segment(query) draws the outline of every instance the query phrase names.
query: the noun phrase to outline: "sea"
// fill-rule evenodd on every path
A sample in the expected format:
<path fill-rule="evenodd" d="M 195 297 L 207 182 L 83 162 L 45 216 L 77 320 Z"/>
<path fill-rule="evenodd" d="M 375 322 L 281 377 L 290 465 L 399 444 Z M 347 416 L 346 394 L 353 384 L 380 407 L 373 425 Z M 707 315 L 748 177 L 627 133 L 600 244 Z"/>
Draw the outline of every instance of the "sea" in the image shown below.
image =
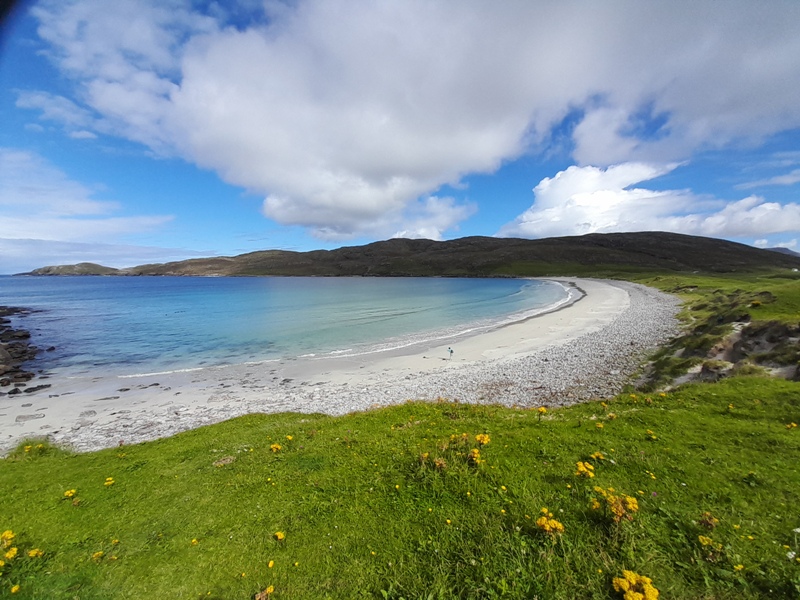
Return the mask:
<path fill-rule="evenodd" d="M 220 365 L 376 353 L 414 346 L 455 343 L 464 336 L 482 332 L 552 310 L 567 302 L 574 291 L 555 281 L 517 279 L 433 278 L 212 277 L 54 277 L 0 276 L 0 305 L 30 308 L 35 312 L 14 323 L 31 331 L 33 343 L 43 350 L 31 368 L 52 374 L 79 376 L 87 374 L 126 375 L 172 372 Z"/>

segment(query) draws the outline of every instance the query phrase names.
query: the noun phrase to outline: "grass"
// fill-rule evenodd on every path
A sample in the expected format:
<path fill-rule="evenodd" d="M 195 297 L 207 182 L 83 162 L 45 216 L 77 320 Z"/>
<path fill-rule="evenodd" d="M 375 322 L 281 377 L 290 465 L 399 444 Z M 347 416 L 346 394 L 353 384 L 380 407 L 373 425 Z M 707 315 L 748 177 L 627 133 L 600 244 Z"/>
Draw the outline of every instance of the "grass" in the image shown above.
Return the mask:
<path fill-rule="evenodd" d="M 18 556 L 6 562 L 0 584 L 0 597 L 9 597 L 12 584 L 20 587 L 14 598 L 249 598 L 273 585 L 274 598 L 618 598 L 611 581 L 626 568 L 650 577 L 665 598 L 795 598 L 800 592 L 800 564 L 786 555 L 798 551 L 800 429 L 786 426 L 800 420 L 800 396 L 797 383 L 740 377 L 715 384 L 689 386 L 665 396 L 624 395 L 606 403 L 595 402 L 548 412 L 446 403 L 414 403 L 336 418 L 316 415 L 251 415 L 158 441 L 87 454 L 70 454 L 37 442 L 22 445 L 0 466 L 4 513 L 1 526 L 14 532 Z M 608 510 L 591 510 L 595 485 L 637 498 L 639 510 L 616 524 Z M 566 531 L 549 535 L 535 524 L 545 506 Z M 578 461 L 593 465 L 595 478 L 575 476 Z M 472 448 L 479 449 L 480 463 L 468 459 Z M 475 435 L 488 434 L 489 442 L 480 446 Z M 42 557 L 26 556 L 34 548 L 43 551 Z M 714 540 L 704 547 L 699 535 Z"/>

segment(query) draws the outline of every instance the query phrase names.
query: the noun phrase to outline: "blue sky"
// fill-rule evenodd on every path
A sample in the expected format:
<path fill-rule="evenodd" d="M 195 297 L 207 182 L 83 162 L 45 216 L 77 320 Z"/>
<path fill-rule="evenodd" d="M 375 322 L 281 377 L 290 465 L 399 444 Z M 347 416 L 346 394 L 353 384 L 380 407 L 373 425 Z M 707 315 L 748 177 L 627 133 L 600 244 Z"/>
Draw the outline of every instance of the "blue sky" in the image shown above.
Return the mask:
<path fill-rule="evenodd" d="M 0 57 L 0 273 L 22 272 L 39 266 L 91 261 L 116 267 L 275 248 L 301 250 L 354 245 L 397 236 L 449 239 L 470 235 L 541 237 L 617 231 L 670 231 L 729 239 L 757 246 L 797 247 L 800 236 L 800 3 L 793 0 L 769 2 L 540 2 L 296 0 L 226 2 L 169 0 L 48 0 L 23 3 L 3 26 Z"/>

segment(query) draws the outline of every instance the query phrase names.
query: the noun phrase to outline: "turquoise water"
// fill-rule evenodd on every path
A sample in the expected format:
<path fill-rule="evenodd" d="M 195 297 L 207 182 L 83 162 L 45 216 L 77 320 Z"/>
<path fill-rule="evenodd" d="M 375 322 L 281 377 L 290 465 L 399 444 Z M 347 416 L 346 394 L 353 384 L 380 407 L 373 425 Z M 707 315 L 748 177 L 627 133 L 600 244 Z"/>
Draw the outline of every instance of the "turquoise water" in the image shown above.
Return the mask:
<path fill-rule="evenodd" d="M 103 366 L 103 373 L 126 374 L 166 371 L 216 365 L 307 356 L 342 355 L 376 352 L 418 343 L 446 340 L 535 314 L 566 300 L 566 288 L 554 282 L 507 279 L 396 278 L 271 278 L 119 277 L 0 277 L 0 304 L 27 307 L 39 311 L 18 322 L 32 332 L 34 343 L 43 349 L 55 345 L 56 351 L 41 353 L 35 368 L 66 374 L 90 373 Z"/>

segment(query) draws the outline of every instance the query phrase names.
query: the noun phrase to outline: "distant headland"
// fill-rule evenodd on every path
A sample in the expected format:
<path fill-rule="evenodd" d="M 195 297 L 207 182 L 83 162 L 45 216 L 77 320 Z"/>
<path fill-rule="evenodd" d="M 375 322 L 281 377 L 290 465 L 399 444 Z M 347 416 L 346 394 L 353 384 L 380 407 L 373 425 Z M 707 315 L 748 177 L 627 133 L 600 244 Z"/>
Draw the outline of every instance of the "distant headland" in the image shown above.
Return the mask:
<path fill-rule="evenodd" d="M 359 246 L 303 252 L 269 250 L 253 252 L 231 257 L 212 257 L 118 269 L 91 263 L 42 267 L 21 275 L 48 276 L 108 275 L 125 276 L 408 276 L 481 277 L 571 275 L 620 274 L 652 271 L 716 273 L 753 271 L 767 269 L 800 269 L 800 255 L 760 249 L 726 240 L 662 232 L 599 234 L 531 240 L 510 238 L 468 237 L 447 241 L 415 239 L 392 239 Z"/>

